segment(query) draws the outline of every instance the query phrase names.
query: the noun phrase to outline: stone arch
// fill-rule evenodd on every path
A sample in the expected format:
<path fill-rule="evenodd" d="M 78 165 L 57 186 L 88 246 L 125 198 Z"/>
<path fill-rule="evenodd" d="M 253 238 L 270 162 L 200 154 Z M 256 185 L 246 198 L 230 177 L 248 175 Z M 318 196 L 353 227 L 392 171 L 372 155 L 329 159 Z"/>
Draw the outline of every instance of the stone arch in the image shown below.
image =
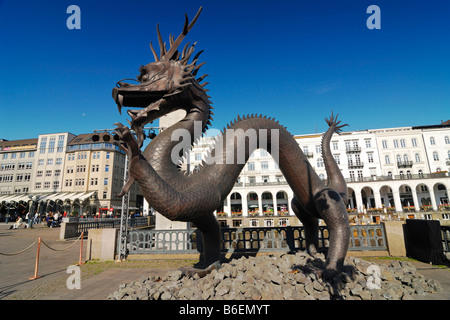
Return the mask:
<path fill-rule="evenodd" d="M 288 214 L 290 210 L 289 209 L 289 198 L 287 192 L 281 190 L 276 193 L 277 208 L 277 212 L 280 214 Z"/>
<path fill-rule="evenodd" d="M 263 212 L 268 214 L 272 213 L 273 215 L 274 211 L 274 198 L 271 192 L 269 191 L 265 191 L 261 194 L 262 204 L 263 209 L 262 207 Z"/>
<path fill-rule="evenodd" d="M 438 206 L 443 204 L 447 204 L 449 203 L 448 198 L 448 190 L 446 186 L 441 182 L 438 182 L 433 185 L 433 189 L 436 201 L 436 205 Z"/>
<path fill-rule="evenodd" d="M 361 192 L 363 203 L 366 209 L 369 208 L 374 208 L 376 207 L 375 203 L 374 192 L 372 188 L 368 186 L 366 186 L 361 189 Z"/>
<path fill-rule="evenodd" d="M 384 185 L 379 188 L 382 204 L 386 207 L 395 207 L 395 204 L 393 195 L 393 191 L 391 187 L 387 185 Z"/>
<path fill-rule="evenodd" d="M 257 193 L 253 191 L 250 191 L 247 195 L 247 203 L 248 211 L 249 215 L 255 215 L 259 214 L 260 210 L 259 205 L 259 197 Z"/>
<path fill-rule="evenodd" d="M 431 198 L 430 190 L 430 186 L 425 183 L 422 182 L 418 184 L 417 185 L 415 189 L 417 194 L 418 201 L 419 206 L 430 206 L 432 205 Z"/>
<path fill-rule="evenodd" d="M 409 185 L 410 184 L 403 184 L 398 187 L 400 197 L 401 205 L 404 207 L 414 207 L 415 203 L 414 204 L 413 196 L 412 192 L 414 188 Z"/>
<path fill-rule="evenodd" d="M 346 205 L 347 209 L 356 209 L 357 207 L 356 196 L 355 191 L 353 188 L 349 187 L 347 188 L 348 200 L 348 201 Z"/>
<path fill-rule="evenodd" d="M 234 214 L 242 213 L 242 197 L 240 193 L 238 192 L 233 192 L 230 196 L 230 201 L 231 213 Z"/>

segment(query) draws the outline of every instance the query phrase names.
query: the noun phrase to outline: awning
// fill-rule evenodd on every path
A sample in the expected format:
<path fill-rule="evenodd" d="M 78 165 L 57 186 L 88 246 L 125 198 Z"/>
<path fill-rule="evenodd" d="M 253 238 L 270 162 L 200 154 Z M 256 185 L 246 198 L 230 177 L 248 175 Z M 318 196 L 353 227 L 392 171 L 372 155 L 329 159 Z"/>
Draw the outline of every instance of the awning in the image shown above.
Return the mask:
<path fill-rule="evenodd" d="M 10 195 L 0 199 L 0 202 L 10 203 L 13 202 L 25 201 L 29 200 L 28 195 L 19 195 L 15 194 L 17 195 Z"/>
<path fill-rule="evenodd" d="M 64 200 L 66 195 L 70 194 L 66 192 L 62 192 L 64 193 L 59 193 L 53 194 L 46 198 L 47 201 L 53 201 L 55 202 L 59 200 Z"/>
<path fill-rule="evenodd" d="M 66 201 L 71 201 L 71 198 L 77 195 L 79 193 L 75 192 L 73 193 L 69 193 L 63 196 L 65 197 L 61 198 L 61 200 Z"/>
<path fill-rule="evenodd" d="M 82 202 L 93 195 L 96 191 L 90 191 L 92 192 L 87 192 L 82 195 L 77 199 L 81 200 L 79 201 Z"/>
<path fill-rule="evenodd" d="M 12 201 L 18 202 L 23 201 L 28 201 L 31 199 L 27 196 L 29 195 L 21 195 L 11 200 Z"/>

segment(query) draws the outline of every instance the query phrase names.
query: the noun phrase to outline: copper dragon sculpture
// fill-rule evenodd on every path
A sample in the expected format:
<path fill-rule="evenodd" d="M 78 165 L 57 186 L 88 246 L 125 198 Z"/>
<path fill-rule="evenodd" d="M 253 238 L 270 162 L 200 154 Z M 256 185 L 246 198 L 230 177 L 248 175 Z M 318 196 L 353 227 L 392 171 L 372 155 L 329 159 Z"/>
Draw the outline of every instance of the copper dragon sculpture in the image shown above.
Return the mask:
<path fill-rule="evenodd" d="M 221 236 L 220 227 L 213 213 L 222 203 L 232 189 L 248 158 L 258 146 L 249 144 L 249 137 L 244 134 L 250 129 L 257 133 L 258 141 L 264 140 L 267 151 L 271 153 L 277 148 L 279 168 L 293 191 L 292 209 L 304 226 L 307 252 L 314 255 L 318 247 L 318 219 L 323 219 L 329 230 L 329 248 L 324 268 L 318 272 L 323 275 L 334 275 L 341 271 L 349 244 L 350 228 L 345 204 L 347 200 L 347 185 L 330 151 L 330 140 L 334 132 L 339 133 L 343 125 L 332 115 L 327 121 L 329 128 L 322 138 L 322 152 L 328 178 L 326 184 L 317 175 L 292 135 L 274 119 L 259 115 L 240 116 L 222 131 L 233 129 L 235 134 L 234 139 L 219 139 L 210 155 L 223 158 L 225 160 L 202 164 L 198 171 L 187 174 L 180 171 L 179 163 L 173 162 L 172 149 L 180 142 L 172 138 L 172 134 L 181 129 L 190 133 L 191 145 L 205 132 L 212 119 L 212 109 L 203 80 L 207 75 L 196 77 L 202 64 L 197 64 L 201 51 L 189 62 L 194 50 L 195 43 L 191 46 L 187 43 L 181 52 L 177 49 L 197 20 L 202 9 L 201 7 L 190 24 L 186 14 L 183 30 L 176 40 L 171 34 L 169 50 L 163 41 L 157 25 L 157 30 L 160 54 L 149 44 L 156 61 L 140 67 L 140 73 L 137 78 L 138 84 L 130 84 L 120 80 L 113 89 L 112 95 L 121 113 L 122 107 L 132 107 L 127 112 L 131 119 L 129 128 L 117 122 L 115 130 L 120 138 L 121 147 L 129 157 L 129 179 L 122 189 L 121 195 L 125 194 L 133 183 L 137 182 L 145 198 L 152 207 L 170 220 L 192 222 L 201 231 L 204 245 L 203 266 L 198 270 L 210 270 L 220 265 Z M 186 116 L 180 121 L 160 133 L 141 151 L 145 136 L 143 131 L 144 125 L 178 109 L 186 110 Z M 250 145 L 245 150 L 245 161 L 237 161 L 236 150 L 240 140 Z M 225 161 L 230 152 L 234 152 L 234 161 Z M 195 129 L 195 123 L 201 123 L 201 131 Z M 215 152 L 220 142 L 221 154 Z M 271 137 L 276 133 L 277 139 Z"/>

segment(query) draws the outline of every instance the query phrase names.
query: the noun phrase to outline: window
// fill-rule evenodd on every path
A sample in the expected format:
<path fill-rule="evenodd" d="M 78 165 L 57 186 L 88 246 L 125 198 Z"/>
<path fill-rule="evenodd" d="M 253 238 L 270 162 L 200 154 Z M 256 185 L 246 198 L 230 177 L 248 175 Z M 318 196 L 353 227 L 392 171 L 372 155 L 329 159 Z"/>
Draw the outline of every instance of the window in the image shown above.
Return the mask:
<path fill-rule="evenodd" d="M 34 151 L 30 151 L 28 154 L 29 159 L 30 158 L 33 158 L 34 156 Z"/>
<path fill-rule="evenodd" d="M 106 159 L 110 159 L 110 152 L 106 152 Z"/>
<path fill-rule="evenodd" d="M 38 162 L 39 167 L 40 166 L 44 165 L 44 159 L 40 159 Z"/>
<path fill-rule="evenodd" d="M 90 184 L 91 186 L 98 185 L 98 178 L 91 178 Z"/>
<path fill-rule="evenodd" d="M 65 186 L 67 187 L 71 187 L 72 185 L 72 180 L 70 179 L 66 179 L 65 182 Z"/>
<path fill-rule="evenodd" d="M 417 139 L 416 138 L 412 138 L 411 140 L 412 144 L 413 147 L 417 147 Z"/>
<path fill-rule="evenodd" d="M 364 180 L 363 179 L 363 174 L 362 170 L 358 170 L 357 173 L 359 182 L 360 181 Z"/>
<path fill-rule="evenodd" d="M 383 140 L 382 143 L 382 147 L 383 149 L 387 149 L 388 147 L 387 140 Z"/>
<path fill-rule="evenodd" d="M 108 185 L 108 178 L 104 178 L 104 185 Z"/>
<path fill-rule="evenodd" d="M 324 163 L 322 158 L 318 158 L 317 161 L 317 167 L 319 168 L 324 167 Z"/>
<path fill-rule="evenodd" d="M 269 176 L 262 176 L 262 181 L 265 182 L 269 182 Z"/>
<path fill-rule="evenodd" d="M 434 151 L 433 154 L 433 160 L 435 161 L 439 161 L 439 157 L 437 151 Z"/>
<path fill-rule="evenodd" d="M 374 161 L 373 157 L 373 153 L 369 153 L 367 154 L 368 158 L 368 162 L 370 163 L 373 163 Z"/>
<path fill-rule="evenodd" d="M 202 157 L 202 154 L 200 153 L 196 153 L 195 156 L 195 160 L 197 161 L 201 161 Z"/>
<path fill-rule="evenodd" d="M 49 142 L 48 149 L 48 153 L 53 153 L 54 151 L 55 144 L 56 138 L 57 137 L 50 137 Z"/>
<path fill-rule="evenodd" d="M 21 152 L 20 154 L 20 158 L 25 158 L 25 154 L 26 156 L 25 152 Z"/>
<path fill-rule="evenodd" d="M 398 142 L 398 141 L 396 138 L 393 142 L 394 146 L 394 148 L 398 148 L 399 147 Z"/>
<path fill-rule="evenodd" d="M 55 161 L 56 165 L 61 165 L 62 163 L 62 158 L 56 158 L 56 163 Z"/>
<path fill-rule="evenodd" d="M 445 142 L 445 144 L 450 144 L 450 140 L 449 136 L 445 136 L 444 140 Z"/>
<path fill-rule="evenodd" d="M 338 142 L 334 142 L 332 143 L 333 147 L 333 150 L 338 150 Z"/>
<path fill-rule="evenodd" d="M 36 182 L 35 185 L 36 190 L 37 189 L 41 189 L 42 184 L 40 183 L 42 182 Z"/>
<path fill-rule="evenodd" d="M 53 188 L 55 189 L 59 188 L 59 181 L 54 181 L 53 184 Z"/>
<path fill-rule="evenodd" d="M 109 172 L 109 165 L 105 165 L 105 172 Z"/>
<path fill-rule="evenodd" d="M 431 145 L 435 145 L 435 141 L 434 137 L 430 137 L 430 143 Z"/>
<path fill-rule="evenodd" d="M 336 164 L 340 165 L 340 156 L 338 155 L 333 155 L 333 156 L 335 160 Z"/>
<path fill-rule="evenodd" d="M 55 178 L 56 176 L 60 176 L 61 175 L 61 171 L 62 170 L 58 169 L 54 171 L 56 172 L 54 174 Z"/>
<path fill-rule="evenodd" d="M 255 169 L 255 163 L 253 162 L 248 162 L 248 170 L 250 171 L 254 171 Z"/>
<path fill-rule="evenodd" d="M 322 153 L 322 149 L 321 145 L 316 145 L 315 147 L 316 153 L 322 154 L 320 153 Z"/>
<path fill-rule="evenodd" d="M 49 189 L 50 187 L 50 182 L 44 182 L 44 189 Z"/>
<path fill-rule="evenodd" d="M 261 170 L 267 170 L 269 169 L 268 162 L 266 161 L 262 161 L 261 164 Z"/>
<path fill-rule="evenodd" d="M 416 162 L 420 162 L 421 161 L 420 156 L 419 152 L 418 154 L 417 152 L 415 155 L 415 160 Z"/>
<path fill-rule="evenodd" d="M 350 141 L 345 141 L 345 144 L 346 150 L 350 150 L 351 149 L 350 145 Z"/>
<path fill-rule="evenodd" d="M 403 157 L 405 163 L 408 163 L 409 161 L 408 155 L 406 154 L 404 154 Z"/>
<path fill-rule="evenodd" d="M 405 139 L 401 139 L 400 142 L 401 147 L 404 148 L 406 147 L 406 143 Z"/>
<path fill-rule="evenodd" d="M 45 138 L 44 136 L 41 140 L 40 146 L 40 150 L 39 152 L 41 153 L 45 153 L 46 146 L 47 140 L 46 136 Z"/>
<path fill-rule="evenodd" d="M 365 140 L 366 148 L 371 148 L 371 140 L 367 139 L 369 140 Z"/>
<path fill-rule="evenodd" d="M 260 152 L 260 156 L 264 156 L 262 157 L 267 156 L 268 156 L 268 152 L 264 149 L 261 149 Z"/>
<path fill-rule="evenodd" d="M 65 136 L 63 135 L 59 135 L 58 137 L 57 152 L 60 153 L 58 152 L 63 152 L 64 143 L 65 139 Z"/>
<path fill-rule="evenodd" d="M 50 170 L 46 170 L 46 172 L 45 176 L 48 177 L 52 176 L 52 171 Z"/>
<path fill-rule="evenodd" d="M 38 177 L 42 177 L 43 173 L 43 171 L 37 171 L 36 176 Z"/>
<path fill-rule="evenodd" d="M 47 165 L 53 165 L 53 160 L 55 159 L 47 159 Z"/>

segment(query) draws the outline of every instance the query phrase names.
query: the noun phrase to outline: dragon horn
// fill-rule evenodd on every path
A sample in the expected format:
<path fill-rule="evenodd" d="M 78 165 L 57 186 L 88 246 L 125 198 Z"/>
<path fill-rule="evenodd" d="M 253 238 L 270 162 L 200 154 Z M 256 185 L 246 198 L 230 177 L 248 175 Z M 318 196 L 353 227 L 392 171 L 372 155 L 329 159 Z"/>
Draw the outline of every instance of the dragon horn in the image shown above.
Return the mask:
<path fill-rule="evenodd" d="M 157 26 L 157 30 L 158 40 L 160 48 L 160 52 L 161 60 L 163 60 L 163 56 L 166 54 L 165 45 L 163 42 L 161 34 L 159 28 L 159 23 Z"/>
<path fill-rule="evenodd" d="M 202 6 L 201 6 L 190 24 L 189 23 L 187 15 L 185 13 L 185 22 L 182 33 L 181 33 L 173 43 L 170 48 L 166 53 L 162 54 L 161 55 L 161 60 L 167 60 L 171 59 L 174 54 L 184 38 L 187 34 L 192 28 L 196 22 L 203 8 Z M 158 36 L 160 36 L 159 31 L 158 29 Z"/>

